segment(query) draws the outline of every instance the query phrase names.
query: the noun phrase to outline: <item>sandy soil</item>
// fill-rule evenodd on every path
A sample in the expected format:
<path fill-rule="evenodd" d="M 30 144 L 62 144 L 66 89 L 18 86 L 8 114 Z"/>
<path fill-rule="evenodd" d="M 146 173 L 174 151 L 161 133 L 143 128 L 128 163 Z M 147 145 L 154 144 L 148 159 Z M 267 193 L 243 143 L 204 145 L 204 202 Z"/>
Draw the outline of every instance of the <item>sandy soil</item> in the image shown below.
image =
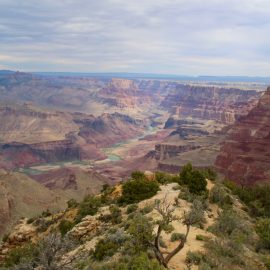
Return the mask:
<path fill-rule="evenodd" d="M 204 242 L 202 241 L 196 240 L 196 235 L 200 234 L 209 237 L 213 237 L 212 234 L 202 229 L 194 227 L 191 227 L 187 242 L 182 250 L 177 254 L 173 257 L 169 264 L 170 269 L 178 270 L 182 270 L 186 269 L 185 259 L 188 251 L 204 251 Z M 177 198 L 180 190 L 173 190 L 174 184 L 169 184 L 161 187 L 161 191 L 151 199 L 141 202 L 140 205 L 142 207 L 147 204 L 153 202 L 158 199 L 163 199 L 165 195 L 168 201 L 173 205 L 175 198 Z M 190 203 L 186 201 L 179 199 L 180 205 L 174 212 L 175 215 L 181 217 L 184 211 L 188 211 L 190 207 Z M 217 209 L 218 209 L 216 205 L 210 205 L 211 210 L 213 215 L 211 218 L 205 213 L 206 223 L 205 228 L 212 224 L 215 220 L 217 216 Z M 167 234 L 163 233 L 162 237 L 168 248 L 163 251 L 171 251 L 177 246 L 177 242 L 171 242 L 170 239 L 171 234 Z M 182 233 L 186 233 L 186 227 L 179 221 L 173 221 L 174 232 Z M 150 215 L 155 219 L 159 219 L 159 214 L 154 211 Z M 213 186 L 213 183 L 208 180 L 208 187 L 209 191 Z M 197 269 L 197 265 L 192 267 L 193 270 Z"/>

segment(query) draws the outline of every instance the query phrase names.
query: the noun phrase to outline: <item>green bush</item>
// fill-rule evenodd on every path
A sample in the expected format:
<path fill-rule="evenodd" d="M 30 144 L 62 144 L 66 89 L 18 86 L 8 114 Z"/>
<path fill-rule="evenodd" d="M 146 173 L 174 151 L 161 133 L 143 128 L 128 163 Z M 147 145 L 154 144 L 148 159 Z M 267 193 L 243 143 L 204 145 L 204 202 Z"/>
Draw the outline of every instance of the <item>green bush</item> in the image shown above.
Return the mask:
<path fill-rule="evenodd" d="M 204 169 L 201 171 L 205 177 L 206 178 L 212 181 L 215 181 L 217 177 L 217 175 L 216 171 L 215 171 L 211 168 L 210 167 L 205 169 Z"/>
<path fill-rule="evenodd" d="M 139 202 L 145 199 L 151 198 L 151 197 L 155 195 L 159 189 L 159 184 L 155 181 L 150 180 L 146 179 L 131 179 L 123 184 L 122 189 L 122 195 L 119 200 L 119 203 L 123 203 L 130 204 Z"/>
<path fill-rule="evenodd" d="M 108 184 L 104 184 L 106 185 L 103 185 L 103 187 L 100 199 L 102 204 L 108 204 L 115 203 L 115 199 L 111 196 L 112 192 L 115 190 L 115 186 L 109 186 Z"/>
<path fill-rule="evenodd" d="M 165 268 L 161 266 L 160 265 L 156 259 L 150 259 L 148 255 L 144 252 L 139 253 L 133 256 L 121 256 L 119 260 L 100 263 L 98 265 L 94 264 L 90 267 L 91 269 L 100 270 L 165 270 Z"/>
<path fill-rule="evenodd" d="M 140 253 L 140 254 L 132 258 L 128 264 L 128 269 L 133 270 L 164 270 L 164 267 L 160 266 L 160 264 L 155 260 L 150 260 L 146 253 Z"/>
<path fill-rule="evenodd" d="M 101 203 L 100 199 L 91 195 L 86 196 L 83 201 L 79 206 L 79 208 L 76 219 L 76 222 L 80 222 L 82 218 L 88 215 L 95 215 L 101 205 Z"/>
<path fill-rule="evenodd" d="M 175 232 L 171 234 L 171 239 L 170 237 L 171 242 L 173 242 L 181 240 L 185 238 L 185 235 L 182 233 L 175 233 Z"/>
<path fill-rule="evenodd" d="M 154 205 L 152 204 L 147 204 L 139 211 L 143 214 L 147 214 L 152 212 L 154 208 Z"/>
<path fill-rule="evenodd" d="M 28 219 L 27 220 L 27 224 L 31 224 L 35 221 L 37 217 L 32 217 Z"/>
<path fill-rule="evenodd" d="M 138 205 L 136 204 L 130 204 L 132 205 L 128 205 L 127 210 L 127 214 L 133 213 L 134 212 L 138 209 Z"/>
<path fill-rule="evenodd" d="M 136 214 L 133 219 L 132 219 L 128 225 L 127 232 L 131 235 L 131 239 L 129 242 L 129 244 L 133 252 L 137 253 L 142 251 L 146 251 L 149 246 L 149 244 L 153 239 L 153 224 L 150 223 L 149 219 L 141 214 Z"/>
<path fill-rule="evenodd" d="M 73 224 L 75 223 L 68 220 L 64 219 L 59 223 L 58 227 L 61 234 L 63 236 L 74 227 L 75 224 Z"/>
<path fill-rule="evenodd" d="M 17 265 L 21 263 L 22 262 L 29 262 L 36 256 L 38 251 L 37 250 L 36 246 L 30 243 L 28 243 L 24 245 L 23 246 L 12 249 L 8 254 L 3 264 L 3 266 L 8 268 L 9 269 L 15 265 Z"/>
<path fill-rule="evenodd" d="M 4 234 L 2 238 L 2 242 L 4 243 L 8 240 L 9 236 L 9 234 Z"/>
<path fill-rule="evenodd" d="M 196 240 L 200 241 L 204 241 L 208 240 L 208 237 L 204 235 L 199 234 L 197 235 L 196 236 Z"/>
<path fill-rule="evenodd" d="M 52 215 L 49 209 L 47 209 L 47 210 L 42 212 L 41 216 L 44 217 L 48 217 Z"/>
<path fill-rule="evenodd" d="M 225 189 L 225 188 L 220 185 L 215 185 L 210 192 L 209 196 L 209 200 L 211 203 L 215 203 L 219 205 L 219 206 L 223 208 L 226 207 L 231 206 L 233 203 L 231 196 L 228 193 Z"/>
<path fill-rule="evenodd" d="M 103 184 L 101 192 L 106 192 L 110 187 L 110 185 L 106 183 L 107 184 Z"/>
<path fill-rule="evenodd" d="M 229 239 L 217 239 L 213 240 L 205 242 L 205 247 L 208 253 L 202 258 L 202 262 L 199 267 L 200 270 L 205 269 L 240 269 L 244 270 L 247 269 L 252 269 L 246 266 L 245 262 L 242 257 L 243 253 L 243 249 L 242 245 L 236 242 Z"/>
<path fill-rule="evenodd" d="M 131 178 L 135 180 L 139 180 L 146 179 L 145 174 L 142 172 L 137 170 L 137 171 L 132 172 L 131 174 Z"/>
<path fill-rule="evenodd" d="M 98 261 L 100 261 L 107 257 L 110 257 L 114 255 L 117 251 L 119 247 L 120 246 L 111 241 L 108 241 L 108 239 L 102 239 L 98 241 L 95 247 L 94 253 L 93 254 L 93 258 Z"/>
<path fill-rule="evenodd" d="M 264 264 L 266 268 L 266 269 L 270 270 L 270 259 L 269 255 L 261 255 L 261 259 Z"/>
<path fill-rule="evenodd" d="M 67 204 L 68 208 L 74 208 L 78 206 L 79 204 L 75 199 L 71 199 L 67 201 Z"/>
<path fill-rule="evenodd" d="M 198 170 L 193 169 L 193 168 L 190 162 L 184 166 L 183 167 L 181 171 L 179 180 L 180 185 L 186 185 L 188 188 L 190 193 L 198 195 L 200 195 L 206 192 L 207 190 L 207 182 L 203 173 Z"/>
<path fill-rule="evenodd" d="M 109 208 L 110 212 L 110 214 L 101 214 L 99 218 L 99 220 L 100 220 L 104 222 L 111 222 L 113 224 L 118 224 L 122 222 L 122 216 L 121 211 L 119 207 L 115 205 L 111 205 Z"/>
<path fill-rule="evenodd" d="M 188 185 L 189 181 L 190 177 L 191 179 L 191 173 L 192 175 L 193 168 L 191 163 L 186 163 L 188 164 L 184 165 L 181 171 L 179 180 L 180 185 Z"/>
<path fill-rule="evenodd" d="M 156 172 L 155 173 L 155 180 L 161 184 L 166 184 L 176 182 L 174 183 L 179 183 L 179 176 L 177 175 L 172 175 L 164 172 L 160 172 L 158 171 Z"/>
<path fill-rule="evenodd" d="M 265 248 L 270 249 L 270 218 L 263 218 L 259 219 L 256 225 L 256 231 L 260 238 L 260 243 L 263 248 Z"/>
<path fill-rule="evenodd" d="M 233 194 L 237 195 L 248 207 L 249 208 L 249 212 L 252 216 L 259 217 L 270 217 L 270 185 L 268 184 L 264 184 L 252 186 L 240 186 L 233 182 L 226 180 L 223 184 L 227 187 L 232 190 Z"/>
<path fill-rule="evenodd" d="M 202 254 L 198 252 L 194 252 L 188 251 L 186 257 L 186 263 L 191 264 L 199 265 L 201 261 L 203 256 L 202 255 Z"/>
<path fill-rule="evenodd" d="M 45 232 L 49 227 L 49 226 L 53 224 L 55 222 L 52 220 L 47 220 L 43 218 L 39 218 L 37 219 L 36 219 L 34 224 L 37 226 L 37 232 Z"/>
<path fill-rule="evenodd" d="M 205 178 L 201 172 L 197 170 L 194 170 L 191 175 L 191 177 L 188 184 L 189 191 L 192 193 L 199 195 L 206 191 L 207 182 Z"/>

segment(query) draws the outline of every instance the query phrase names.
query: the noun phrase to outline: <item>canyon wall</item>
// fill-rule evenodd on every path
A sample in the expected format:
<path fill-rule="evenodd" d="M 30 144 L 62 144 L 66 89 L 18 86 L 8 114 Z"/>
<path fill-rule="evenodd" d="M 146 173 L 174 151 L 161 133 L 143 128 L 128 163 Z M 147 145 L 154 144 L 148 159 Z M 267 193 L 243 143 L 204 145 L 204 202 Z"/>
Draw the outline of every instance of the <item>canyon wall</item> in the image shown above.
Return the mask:
<path fill-rule="evenodd" d="M 216 160 L 215 164 L 217 169 L 229 179 L 244 185 L 248 185 L 263 181 L 270 181 L 270 103 L 270 89 L 269 87 L 257 104 L 257 106 L 252 109 L 247 116 L 241 118 L 237 121 L 229 132 L 228 138 L 226 139 Z"/>
<path fill-rule="evenodd" d="M 260 94 L 260 93 L 254 90 L 244 90 L 228 88 L 197 86 L 178 84 L 174 91 L 171 91 L 165 98 L 161 104 L 163 108 L 168 109 L 173 114 L 182 117 L 191 117 L 209 120 L 216 120 L 227 124 L 231 124 L 241 116 L 245 115 L 255 106 Z"/>

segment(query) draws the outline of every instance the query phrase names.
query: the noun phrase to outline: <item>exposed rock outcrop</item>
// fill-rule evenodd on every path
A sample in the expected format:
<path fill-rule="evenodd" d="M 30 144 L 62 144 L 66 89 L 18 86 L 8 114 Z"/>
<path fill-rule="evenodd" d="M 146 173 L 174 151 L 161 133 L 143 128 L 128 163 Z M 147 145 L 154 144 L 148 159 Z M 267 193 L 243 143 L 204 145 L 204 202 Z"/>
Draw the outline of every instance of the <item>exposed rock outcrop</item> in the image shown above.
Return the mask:
<path fill-rule="evenodd" d="M 72 230 L 69 233 L 69 235 L 77 239 L 90 238 L 96 234 L 97 232 L 101 230 L 101 223 L 96 217 L 92 216 L 87 216 L 83 218 L 81 222 L 74 226 Z"/>
<path fill-rule="evenodd" d="M 255 106 L 260 94 L 259 92 L 252 90 L 252 91 L 229 88 L 231 89 L 216 87 L 195 86 L 178 84 L 175 90 L 170 92 L 163 101 L 161 105 L 165 108 L 169 109 L 173 114 L 183 117 L 190 117 L 188 116 L 209 120 L 216 120 L 225 123 L 230 124 L 232 123 L 241 116 L 245 115 Z"/>
<path fill-rule="evenodd" d="M 36 230 L 31 224 L 27 224 L 27 219 L 21 219 L 15 227 L 13 228 L 12 233 L 10 233 L 0 247 L 0 261 L 5 258 L 11 249 L 18 247 L 32 239 L 36 234 Z"/>
<path fill-rule="evenodd" d="M 264 95 L 261 98 L 257 106 L 250 111 L 248 115 L 240 119 L 235 124 L 230 131 L 228 137 L 225 141 L 217 158 L 215 164 L 218 170 L 224 174 L 228 178 L 244 185 L 249 185 L 257 182 L 266 181 L 270 181 L 270 157 L 269 153 L 270 147 L 270 88 L 268 88 Z"/>
<path fill-rule="evenodd" d="M 157 144 L 155 147 L 155 158 L 160 161 L 168 158 L 176 156 L 181 153 L 199 148 L 200 148 L 200 146 L 191 144 L 185 145 L 179 145 L 167 144 L 161 143 L 163 144 Z"/>

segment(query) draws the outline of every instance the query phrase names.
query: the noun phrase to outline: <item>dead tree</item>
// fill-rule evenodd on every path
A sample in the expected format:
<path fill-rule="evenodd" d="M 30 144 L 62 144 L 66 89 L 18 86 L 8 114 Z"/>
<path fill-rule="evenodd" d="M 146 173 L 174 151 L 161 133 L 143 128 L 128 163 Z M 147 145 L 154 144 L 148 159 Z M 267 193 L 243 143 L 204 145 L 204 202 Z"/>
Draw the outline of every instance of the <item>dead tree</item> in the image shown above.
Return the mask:
<path fill-rule="evenodd" d="M 172 204 L 168 202 L 166 195 L 161 201 L 156 201 L 155 210 L 160 214 L 161 218 L 157 223 L 158 224 L 157 231 L 155 236 L 154 241 L 151 245 L 154 249 L 156 257 L 160 264 L 167 268 L 169 262 L 176 254 L 182 250 L 187 240 L 190 230 L 191 226 L 202 221 L 204 217 L 204 212 L 202 209 L 200 201 L 194 202 L 189 212 L 184 212 L 182 217 L 178 217 L 173 214 L 175 209 Z M 182 238 L 180 239 L 178 244 L 175 249 L 169 252 L 165 252 L 161 251 L 159 244 L 160 238 L 162 231 L 170 231 L 171 222 L 175 220 L 181 220 L 186 227 L 186 231 Z"/>

